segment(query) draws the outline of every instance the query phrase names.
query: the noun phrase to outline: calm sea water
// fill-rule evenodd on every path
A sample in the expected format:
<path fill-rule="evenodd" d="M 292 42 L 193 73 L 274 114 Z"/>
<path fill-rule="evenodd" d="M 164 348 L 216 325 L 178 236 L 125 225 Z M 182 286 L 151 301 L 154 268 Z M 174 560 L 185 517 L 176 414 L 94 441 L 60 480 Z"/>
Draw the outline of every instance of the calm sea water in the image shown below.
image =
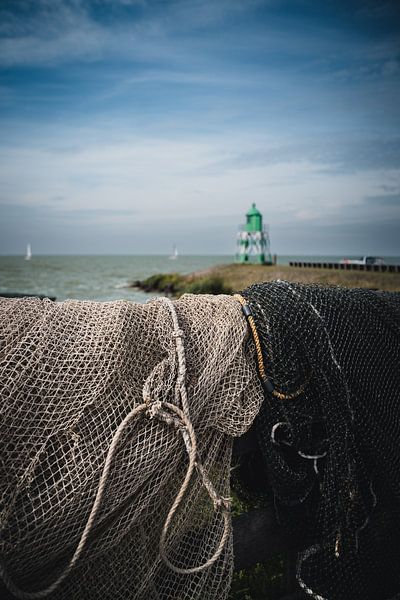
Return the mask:
<path fill-rule="evenodd" d="M 178 272 L 183 274 L 207 268 L 217 264 L 228 264 L 233 262 L 233 257 L 229 255 L 221 256 L 180 256 L 176 261 L 164 256 L 117 256 L 33 256 L 30 261 L 26 261 L 23 256 L 0 256 L 0 292 L 18 292 L 54 296 L 59 300 L 71 298 L 103 301 L 121 299 L 127 299 L 142 303 L 152 296 L 130 287 L 131 283 L 159 272 Z M 343 257 L 327 256 L 280 256 L 277 263 L 286 264 L 292 260 L 336 261 Z M 400 257 L 385 257 L 386 262 L 400 264 Z"/>

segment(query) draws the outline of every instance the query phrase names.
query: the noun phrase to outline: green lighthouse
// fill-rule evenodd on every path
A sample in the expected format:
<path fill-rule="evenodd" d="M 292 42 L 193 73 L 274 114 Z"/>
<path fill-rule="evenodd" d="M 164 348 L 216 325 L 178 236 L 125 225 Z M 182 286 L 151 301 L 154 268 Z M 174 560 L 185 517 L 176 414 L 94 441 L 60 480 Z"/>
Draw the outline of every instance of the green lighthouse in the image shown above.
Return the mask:
<path fill-rule="evenodd" d="M 254 202 L 252 206 L 246 214 L 246 223 L 240 227 L 237 237 L 237 248 L 236 261 L 242 263 L 247 263 L 272 264 L 270 250 L 269 235 L 262 221 L 263 219 L 262 215 L 256 207 Z"/>

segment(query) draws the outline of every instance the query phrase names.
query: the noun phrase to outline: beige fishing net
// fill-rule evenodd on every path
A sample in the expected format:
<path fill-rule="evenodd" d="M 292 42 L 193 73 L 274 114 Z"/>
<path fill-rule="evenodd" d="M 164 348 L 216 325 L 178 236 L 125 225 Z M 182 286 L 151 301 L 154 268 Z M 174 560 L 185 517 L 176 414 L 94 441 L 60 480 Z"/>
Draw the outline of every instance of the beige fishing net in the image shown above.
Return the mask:
<path fill-rule="evenodd" d="M 73 301 L 58 303 L 34 299 L 0 300 L 0 387 L 1 391 L 0 530 L 1 576 L 4 596 L 23 598 L 197 600 L 226 598 L 232 569 L 232 550 L 229 510 L 229 479 L 232 439 L 248 429 L 263 400 L 255 369 L 253 351 L 239 303 L 228 296 L 185 296 L 174 302 L 159 298 L 143 306 L 123 301 L 104 303 Z"/>

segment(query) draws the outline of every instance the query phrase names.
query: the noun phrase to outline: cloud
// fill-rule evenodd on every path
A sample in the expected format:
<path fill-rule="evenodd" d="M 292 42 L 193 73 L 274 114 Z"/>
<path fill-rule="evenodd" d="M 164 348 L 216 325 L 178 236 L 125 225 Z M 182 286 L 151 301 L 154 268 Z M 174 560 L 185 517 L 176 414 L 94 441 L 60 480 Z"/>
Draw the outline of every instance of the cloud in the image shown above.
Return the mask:
<path fill-rule="evenodd" d="M 12 148 L 0 146 L 0 199 L 3 222 L 12 218 L 14 228 L 21 228 L 19 220 L 28 225 L 34 223 L 48 229 L 62 229 L 79 231 L 85 245 L 86 227 L 96 227 L 100 235 L 131 235 L 135 240 L 143 239 L 137 231 L 152 230 L 166 242 L 168 237 L 176 238 L 193 235 L 193 246 L 213 237 L 217 230 L 229 226 L 230 233 L 223 237 L 228 252 L 229 240 L 251 202 L 255 201 L 273 229 L 312 226 L 342 223 L 353 224 L 375 220 L 383 222 L 393 215 L 394 199 L 383 201 L 389 196 L 382 193 L 382 186 L 395 186 L 400 177 L 395 170 L 384 170 L 371 159 L 366 169 L 321 170 L 320 153 L 300 151 L 278 152 L 279 139 L 275 141 L 266 158 L 262 146 L 263 136 L 243 137 L 237 132 L 200 135 L 164 137 L 120 131 L 110 125 L 114 137 L 108 138 L 108 129 L 97 127 L 59 129 L 54 133 L 51 127 L 41 129 L 40 143 L 27 145 L 26 139 L 36 139 L 30 133 Z M 243 149 L 237 158 L 230 149 L 239 147 Z"/>
<path fill-rule="evenodd" d="M 0 253 L 22 254 L 28 241 L 32 244 L 34 254 L 48 253 L 75 254 L 151 253 L 166 254 L 170 251 L 173 242 L 177 243 L 182 254 L 234 254 L 235 249 L 237 225 L 243 221 L 245 209 L 240 214 L 234 213 L 210 215 L 203 214 L 195 219 L 186 213 L 166 221 L 155 218 L 144 227 L 141 221 L 123 219 L 119 222 L 103 220 L 90 222 L 79 218 L 78 211 L 71 220 L 57 219 L 44 207 L 21 206 L 16 210 L 11 205 L 9 209 L 14 215 L 14 220 L 0 206 Z M 272 251 L 281 255 L 286 254 L 346 255 L 350 254 L 395 255 L 399 254 L 398 237 L 400 220 L 384 218 L 371 222 L 364 220 L 365 214 L 361 208 L 353 220 L 347 221 L 347 211 L 342 211 L 333 223 L 329 215 L 313 220 L 299 221 L 293 214 L 284 222 L 272 220 L 270 227 Z M 270 217 L 267 204 L 261 207 L 265 218 Z"/>
<path fill-rule="evenodd" d="M 378 2 L 373 0 L 368 2 L 362 1 L 359 7 L 356 8 L 356 17 L 360 19 L 370 20 L 375 21 L 381 19 L 388 19 L 392 20 L 393 18 L 398 16 L 398 7 L 397 0 L 386 0 Z"/>
<path fill-rule="evenodd" d="M 311 27 L 306 18 L 291 15 L 288 9 L 285 21 L 276 12 L 279 0 L 217 0 L 183 0 L 171 2 L 157 2 L 94 0 L 28 0 L 24 2 L 16 0 L 13 10 L 5 8 L 0 9 L 0 64 L 7 67 L 19 65 L 51 66 L 80 60 L 90 62 L 119 59 L 150 62 L 156 59 L 165 64 L 167 58 L 182 66 L 189 63 L 197 69 L 213 58 L 217 70 L 220 63 L 233 63 L 241 60 L 250 70 L 257 69 L 261 60 L 272 68 L 276 62 L 279 68 L 298 67 L 304 73 L 337 74 L 336 77 L 361 77 L 384 71 L 389 77 L 397 74 L 399 46 L 397 38 L 368 40 L 360 36 L 355 36 L 345 28 L 328 26 L 320 20 L 318 27 Z"/>
<path fill-rule="evenodd" d="M 3 68 L 0 162 L 0 210 L 4 216 L 3 233 L 13 243 L 7 231 L 19 232 L 19 245 L 34 227 L 37 236 L 63 247 L 102 248 L 105 239 L 132 248 L 182 241 L 196 251 L 207 239 L 207 248 L 230 251 L 232 234 L 251 202 L 256 202 L 282 244 L 306 238 L 307 227 L 323 243 L 318 231 L 335 231 L 335 227 L 367 229 L 368 218 L 385 227 L 395 218 L 400 181 L 400 139 L 398 135 L 398 43 L 392 30 L 380 26 L 372 32 L 369 17 L 355 15 L 353 6 L 330 4 L 326 9 L 307 1 L 298 6 L 278 0 L 246 2 L 239 0 L 176 0 L 169 2 L 125 0 L 18 0 L 0 7 L 0 64 Z M 151 242 L 145 241 L 148 230 L 156 232 Z"/>
<path fill-rule="evenodd" d="M 342 138 L 338 136 L 332 140 L 320 139 L 316 137 L 283 143 L 279 141 L 263 147 L 262 145 L 254 150 L 247 152 L 233 153 L 217 163 L 210 163 L 208 167 L 211 171 L 241 169 L 256 168 L 284 163 L 312 163 L 319 173 L 353 173 L 363 171 L 383 169 L 387 170 L 400 168 L 400 138 L 386 139 L 379 138 L 361 139 Z"/>
<path fill-rule="evenodd" d="M 106 30 L 89 18 L 87 12 L 82 4 L 66 2 L 59 0 L 51 3 L 45 0 L 40 0 L 34 4 L 29 2 L 25 5 L 17 3 L 20 7 L 26 6 L 31 9 L 24 14 L 14 13 L 3 9 L 0 15 L 2 23 L 0 33 L 4 33 L 0 39 L 0 64 L 4 66 L 27 65 L 50 65 L 76 59 L 93 60 L 99 58 L 109 36 Z"/>
<path fill-rule="evenodd" d="M 382 221 L 378 223 L 370 223 L 362 221 L 349 223 L 344 222 L 336 223 L 325 223 L 290 226 L 279 226 L 275 227 L 271 238 L 273 250 L 279 254 L 304 255 L 332 255 L 344 257 L 350 255 L 368 255 L 399 256 L 398 234 L 400 223 L 398 219 L 396 222 Z"/>
<path fill-rule="evenodd" d="M 368 206 L 389 207 L 393 207 L 397 208 L 399 212 L 400 217 L 400 194 L 386 194 L 388 195 L 383 195 L 369 196 L 364 199 L 364 203 Z"/>
<path fill-rule="evenodd" d="M 160 4 L 136 1 L 55 0 L 51 2 L 44 0 L 21 2 L 17 0 L 13 10 L 5 8 L 0 9 L 0 65 L 8 67 L 29 65 L 50 66 L 80 60 L 90 62 L 123 58 L 134 61 L 158 59 L 164 62 L 167 57 L 179 60 L 182 48 L 174 50 L 176 43 L 171 34 L 176 31 L 199 30 L 218 24 L 227 17 L 251 10 L 260 2 L 251 0 L 245 4 L 239 0 L 220 0 L 216 2 L 205 2 L 193 0 Z M 97 9 L 102 6 L 107 9 L 108 21 L 103 18 Z M 125 9 L 145 9 L 125 14 Z"/>
<path fill-rule="evenodd" d="M 217 2 L 208 0 L 186 0 L 182 2 L 172 2 L 169 9 L 165 11 L 163 21 L 171 29 L 177 29 L 183 22 L 187 28 L 200 30 L 221 24 L 222 23 L 226 24 L 227 20 L 233 19 L 239 17 L 245 13 L 251 12 L 258 7 L 263 5 L 266 6 L 276 4 L 278 0 L 245 0 L 218 0 Z"/>

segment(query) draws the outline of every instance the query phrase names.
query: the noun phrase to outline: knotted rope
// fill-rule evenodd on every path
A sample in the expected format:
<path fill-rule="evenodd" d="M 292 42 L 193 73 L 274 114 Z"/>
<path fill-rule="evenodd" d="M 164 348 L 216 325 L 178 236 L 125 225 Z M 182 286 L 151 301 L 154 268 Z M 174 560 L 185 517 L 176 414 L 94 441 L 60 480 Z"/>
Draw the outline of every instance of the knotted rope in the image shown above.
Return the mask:
<path fill-rule="evenodd" d="M 4 563 L 0 561 L 0 576 L 8 590 L 17 598 L 21 600 L 34 600 L 47 597 L 55 591 L 73 570 L 87 545 L 88 540 L 101 504 L 114 457 L 121 438 L 127 426 L 143 413 L 151 419 L 156 418 L 168 425 L 174 426 L 181 433 L 189 459 L 186 475 L 179 491 L 169 511 L 160 536 L 159 549 L 160 555 L 165 564 L 173 571 L 179 574 L 192 574 L 201 572 L 212 566 L 219 558 L 230 535 L 230 499 L 219 496 L 198 457 L 195 431 L 190 419 L 189 408 L 186 385 L 186 364 L 183 332 L 180 328 L 175 308 L 171 300 L 167 298 L 158 299 L 167 306 L 173 321 L 173 330 L 172 334 L 176 341 L 176 350 L 178 361 L 178 369 L 175 398 L 181 402 L 182 409 L 174 404 L 151 399 L 149 392 L 149 385 L 152 375 L 151 373 L 143 387 L 143 403 L 130 411 L 119 425 L 112 439 L 106 458 L 91 511 L 74 553 L 69 562 L 59 576 L 44 589 L 32 592 L 21 589 L 12 579 Z M 173 518 L 186 492 L 195 469 L 198 473 L 216 511 L 221 510 L 223 514 L 224 528 L 219 544 L 214 553 L 205 563 L 191 568 L 183 569 L 171 563 L 166 554 L 166 539 Z"/>
<path fill-rule="evenodd" d="M 230 535 L 230 499 L 221 497 L 217 493 L 202 464 L 197 454 L 195 433 L 191 424 L 186 385 L 186 362 L 183 332 L 180 328 L 175 308 L 170 298 L 159 298 L 167 305 L 173 321 L 173 335 L 176 341 L 176 349 L 178 361 L 177 392 L 179 394 L 182 406 L 182 413 L 190 427 L 186 427 L 189 436 L 185 435 L 185 430 L 181 430 L 189 458 L 189 466 L 182 486 L 168 514 L 161 534 L 159 548 L 162 559 L 169 568 L 178 574 L 191 574 L 201 572 L 212 566 L 219 557 Z M 224 522 L 224 530 L 219 544 L 212 557 L 200 566 L 184 569 L 180 568 L 172 564 L 166 555 L 165 544 L 168 531 L 174 515 L 180 504 L 190 481 L 194 467 L 196 468 L 212 502 L 215 511 L 222 510 Z"/>

